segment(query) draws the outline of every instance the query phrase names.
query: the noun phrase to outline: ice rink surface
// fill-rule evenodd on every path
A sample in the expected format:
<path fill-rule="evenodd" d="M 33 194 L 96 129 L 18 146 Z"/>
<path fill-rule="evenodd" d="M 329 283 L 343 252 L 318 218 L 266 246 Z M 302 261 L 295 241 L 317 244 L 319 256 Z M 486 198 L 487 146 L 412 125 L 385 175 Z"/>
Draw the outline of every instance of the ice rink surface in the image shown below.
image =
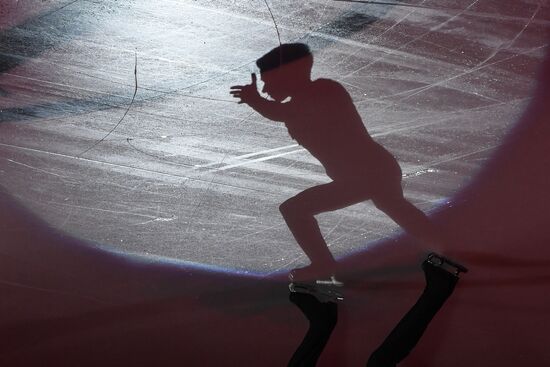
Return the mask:
<path fill-rule="evenodd" d="M 489 221 L 468 192 L 500 148 L 530 110 L 549 40 L 550 6 L 546 0 L 371 1 L 195 0 L 125 0 L 29 1 L 3 0 L 0 11 L 0 185 L 7 198 L 1 216 L 23 224 L 11 210 L 14 200 L 57 233 L 88 242 L 89 247 L 125 254 L 153 264 L 197 264 L 244 273 L 271 274 L 309 263 L 282 220 L 278 207 L 282 202 L 306 188 L 330 181 L 320 164 L 290 138 L 284 125 L 267 120 L 229 95 L 230 86 L 249 83 L 257 58 L 282 42 L 305 42 L 311 47 L 314 57 L 313 77 L 336 80 L 348 90 L 371 136 L 396 156 L 402 168 L 405 196 L 425 212 L 436 213 L 451 209 L 464 192 L 475 208 L 455 215 Z M 7 239 L 2 245 L 2 287 L 9 296 L 2 311 L 13 312 L 18 323 L 66 312 L 73 314 L 97 307 L 50 299 L 39 312 L 27 303 L 23 311 L 15 309 L 41 292 L 56 289 L 61 298 L 77 289 L 91 299 L 114 297 L 122 288 L 133 301 L 169 295 L 177 282 L 170 274 L 167 289 L 142 275 L 132 278 L 138 290 L 130 291 L 121 286 L 104 289 L 80 268 L 41 285 L 40 277 L 66 265 L 53 252 L 28 243 L 18 249 Z M 375 242 L 390 245 L 401 237 L 399 226 L 367 202 L 317 217 L 331 250 L 340 259 L 368 252 Z M 520 327 L 514 324 L 501 329 L 486 319 L 482 334 L 461 333 L 461 338 L 478 338 L 495 348 L 495 337 Z M 473 326 L 478 306 L 485 312 L 500 301 L 498 297 L 480 301 L 475 294 L 467 304 L 465 323 Z M 538 355 L 539 347 L 508 341 L 504 344 L 521 365 L 522 353 Z M 340 366 L 359 365 L 350 346 L 330 355 Z M 544 206 L 531 221 L 529 209 L 519 206 L 526 222 L 539 224 L 550 218 Z M 516 283 L 502 293 L 517 299 L 516 284 L 545 284 L 548 274 L 538 274 L 534 282 Z M 484 238 L 511 239 L 503 226 L 490 227 Z M 32 229 L 3 224 L 4 239 Z M 450 342 L 431 343 L 454 356 L 460 348 Z M 489 281 L 496 272 L 483 275 L 472 288 L 479 291 Z M 109 282 L 109 266 L 101 262 L 102 281 Z M 522 261 L 499 268 L 503 273 L 522 266 Z M 403 311 L 392 307 L 396 297 L 387 299 L 390 314 Z M 548 171 L 548 159 L 540 156 L 539 169 Z M 495 247 L 475 248 L 478 252 L 491 255 Z M 377 314 L 375 302 L 364 309 L 369 315 Z M 485 356 L 485 361 L 507 366 L 502 360 Z M 247 312 L 238 307 L 227 312 L 232 316 Z M 223 302 L 223 293 L 205 302 Z M 474 359 L 467 358 L 449 366 L 465 365 Z M 446 325 L 463 322 L 450 315 Z M 380 321 L 372 330 L 384 330 L 387 325 Z M 403 290 L 406 299 L 414 299 L 414 293 Z M 531 240 L 549 237 L 523 234 Z M 522 328 L 518 335 L 527 339 L 528 331 Z M 517 195 L 527 196 L 530 190 L 522 188 Z M 535 258 L 550 258 L 547 250 Z M 482 353 L 485 347 L 477 345 L 474 353 Z M 445 361 L 443 351 L 434 360 Z M 177 307 L 194 309 L 184 302 Z"/>
<path fill-rule="evenodd" d="M 45 221 L 69 234 L 125 252 L 154 255 L 238 269 L 268 272 L 308 262 L 295 244 L 278 211 L 279 204 L 304 189 L 328 181 L 320 164 L 290 138 L 283 125 L 264 119 L 247 106 L 235 103 L 228 92 L 231 85 L 248 83 L 257 58 L 278 44 L 276 25 L 282 42 L 299 41 L 308 43 L 314 51 L 314 76 L 336 80 L 348 89 L 371 135 L 395 155 L 403 169 L 405 196 L 426 212 L 446 204 L 480 169 L 528 103 L 547 40 L 548 8 L 542 1 L 509 2 L 465 1 L 396 3 L 336 1 L 289 2 L 275 0 L 271 5 L 275 25 L 264 1 L 51 1 L 14 3 L 4 16 L 1 49 L 1 183 L 8 191 Z M 371 242 L 393 236 L 399 228 L 368 202 L 318 218 L 332 250 L 338 257 L 366 247 Z"/>

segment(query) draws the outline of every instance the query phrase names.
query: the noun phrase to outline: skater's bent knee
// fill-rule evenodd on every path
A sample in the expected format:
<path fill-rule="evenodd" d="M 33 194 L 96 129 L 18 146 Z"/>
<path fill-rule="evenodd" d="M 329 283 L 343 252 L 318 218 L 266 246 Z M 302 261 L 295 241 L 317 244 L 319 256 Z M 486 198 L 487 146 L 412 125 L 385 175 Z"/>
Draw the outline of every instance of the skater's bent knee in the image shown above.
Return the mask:
<path fill-rule="evenodd" d="M 284 217 L 291 217 L 302 216 L 306 215 L 311 214 L 309 208 L 302 202 L 294 197 L 287 200 L 280 205 L 279 208 L 280 211 Z"/>
<path fill-rule="evenodd" d="M 286 217 L 287 213 L 292 213 L 293 209 L 292 211 L 293 204 L 292 206 L 292 201 L 289 199 L 284 202 L 279 206 L 279 210 L 284 217 L 285 215 Z"/>
<path fill-rule="evenodd" d="M 373 203 L 375 207 L 385 212 L 395 210 L 397 210 L 403 207 L 406 203 L 405 199 L 402 197 L 396 195 L 395 197 L 390 197 L 379 199 L 373 199 Z"/>

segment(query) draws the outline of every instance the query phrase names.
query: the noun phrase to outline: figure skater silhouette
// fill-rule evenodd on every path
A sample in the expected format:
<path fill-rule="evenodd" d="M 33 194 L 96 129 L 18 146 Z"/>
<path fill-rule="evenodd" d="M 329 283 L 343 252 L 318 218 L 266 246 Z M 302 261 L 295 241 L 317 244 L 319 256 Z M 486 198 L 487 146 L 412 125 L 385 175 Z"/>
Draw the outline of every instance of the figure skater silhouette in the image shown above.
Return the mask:
<path fill-rule="evenodd" d="M 242 103 L 247 104 L 261 115 L 271 120 L 285 123 L 290 136 L 315 157 L 324 167 L 332 182 L 309 188 L 280 204 L 280 211 L 294 237 L 312 263 L 308 266 L 292 270 L 290 275 L 293 280 L 308 280 L 325 278 L 336 273 L 336 262 L 328 248 L 315 218 L 317 214 L 347 207 L 366 200 L 372 200 L 375 206 L 385 213 L 408 233 L 429 243 L 437 242 L 439 238 L 433 224 L 425 214 L 404 198 L 401 182 L 402 174 L 400 167 L 393 155 L 375 141 L 369 134 L 347 91 L 336 81 L 325 79 L 311 80 L 313 57 L 308 46 L 301 43 L 290 43 L 275 48 L 256 61 L 264 85 L 262 91 L 271 98 L 267 99 L 259 95 L 256 74 L 251 74 L 251 84 L 232 86 L 230 93 Z"/>

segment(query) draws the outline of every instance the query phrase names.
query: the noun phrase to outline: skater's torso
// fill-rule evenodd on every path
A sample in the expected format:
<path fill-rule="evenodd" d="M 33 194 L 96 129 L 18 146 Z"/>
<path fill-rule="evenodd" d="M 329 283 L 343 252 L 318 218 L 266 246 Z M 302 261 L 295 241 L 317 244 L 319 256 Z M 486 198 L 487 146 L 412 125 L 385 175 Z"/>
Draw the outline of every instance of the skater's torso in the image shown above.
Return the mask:
<path fill-rule="evenodd" d="M 294 139 L 320 161 L 331 179 L 352 179 L 372 177 L 374 175 L 383 175 L 387 171 L 395 171 L 397 164 L 394 157 L 385 149 L 370 137 L 347 91 L 339 84 L 333 81 L 325 79 L 320 79 L 313 82 L 307 93 L 293 99 L 289 102 L 292 112 L 284 122 L 290 135 Z"/>

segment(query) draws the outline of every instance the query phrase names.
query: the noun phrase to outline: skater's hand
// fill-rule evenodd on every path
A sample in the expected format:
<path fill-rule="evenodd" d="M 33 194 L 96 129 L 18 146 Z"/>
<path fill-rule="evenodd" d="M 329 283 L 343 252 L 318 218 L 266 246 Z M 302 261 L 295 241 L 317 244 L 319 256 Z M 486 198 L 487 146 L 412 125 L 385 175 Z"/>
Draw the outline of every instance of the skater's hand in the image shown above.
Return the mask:
<path fill-rule="evenodd" d="M 238 103 L 240 104 L 245 103 L 251 105 L 260 98 L 261 98 L 258 92 L 257 87 L 257 78 L 255 73 L 251 73 L 251 84 L 245 85 L 241 85 L 231 86 L 230 94 L 234 97 L 240 99 Z"/>

